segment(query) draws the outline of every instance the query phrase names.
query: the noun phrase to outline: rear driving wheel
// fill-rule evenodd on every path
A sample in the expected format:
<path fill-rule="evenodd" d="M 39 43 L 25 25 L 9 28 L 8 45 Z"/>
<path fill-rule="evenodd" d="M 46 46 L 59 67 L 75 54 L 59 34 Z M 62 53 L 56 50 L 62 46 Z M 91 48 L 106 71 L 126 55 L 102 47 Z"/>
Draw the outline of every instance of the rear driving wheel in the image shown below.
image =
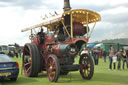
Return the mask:
<path fill-rule="evenodd" d="M 37 44 L 29 43 L 27 44 L 25 44 L 23 51 L 23 62 L 24 74 L 29 77 L 32 77 L 37 76 L 40 69 L 40 56 L 38 48 L 36 45 Z"/>
<path fill-rule="evenodd" d="M 57 82 L 58 78 L 59 78 L 60 70 L 60 66 L 58 58 L 56 56 L 52 54 L 53 55 L 49 55 L 47 62 L 47 71 L 48 79 L 52 82 Z"/>
<path fill-rule="evenodd" d="M 92 78 L 94 71 L 94 65 L 91 57 L 87 54 L 82 54 L 80 57 L 79 63 L 80 65 L 80 73 L 83 79 L 88 80 L 90 80 Z"/>

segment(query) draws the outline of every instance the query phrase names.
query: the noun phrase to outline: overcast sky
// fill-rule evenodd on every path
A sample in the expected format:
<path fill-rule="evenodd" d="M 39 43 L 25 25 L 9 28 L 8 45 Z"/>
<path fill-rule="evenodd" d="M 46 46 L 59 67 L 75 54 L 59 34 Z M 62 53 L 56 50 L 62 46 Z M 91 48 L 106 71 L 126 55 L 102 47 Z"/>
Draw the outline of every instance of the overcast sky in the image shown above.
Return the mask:
<path fill-rule="evenodd" d="M 24 45 L 24 43 L 28 43 L 29 42 L 29 38 L 28 37 L 30 33 L 31 32 L 21 32 L 21 28 L 22 29 L 41 22 L 41 15 L 42 17 L 46 14 L 52 13 L 53 14 L 55 10 L 58 13 L 62 13 L 63 11 L 63 0 L 0 0 L 0 44 L 8 44 L 19 43 L 20 45 Z M 93 41 L 108 39 L 121 38 L 128 38 L 128 0 L 70 0 L 71 5 L 72 9 L 89 9 L 98 12 L 100 15 L 101 13 L 101 21 L 97 23 L 93 33 L 91 37 L 90 42 Z"/>

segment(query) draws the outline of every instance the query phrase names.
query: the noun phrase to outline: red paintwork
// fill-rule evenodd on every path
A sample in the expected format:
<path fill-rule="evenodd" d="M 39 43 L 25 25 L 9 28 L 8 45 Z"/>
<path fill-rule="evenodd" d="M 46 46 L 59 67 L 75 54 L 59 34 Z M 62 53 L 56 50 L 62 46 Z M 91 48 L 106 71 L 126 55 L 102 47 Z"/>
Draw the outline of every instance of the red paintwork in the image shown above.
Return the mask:
<path fill-rule="evenodd" d="M 49 54 L 53 54 L 60 57 L 60 60 L 62 64 L 63 62 L 63 55 L 60 54 L 59 49 L 60 45 L 64 43 L 67 44 L 76 44 L 76 42 L 81 41 L 83 41 L 87 43 L 88 42 L 88 38 L 74 38 L 70 40 L 66 39 L 68 40 L 64 40 L 66 41 L 62 43 L 63 42 L 57 42 L 57 43 L 56 45 L 54 35 L 49 35 L 51 36 L 47 35 L 45 37 L 45 42 L 42 44 L 40 44 L 40 37 L 36 35 L 35 34 L 32 38 L 32 43 L 36 43 L 38 47 L 41 51 L 41 56 L 44 56 L 45 58 L 46 64 L 48 59 Z M 52 48 L 50 52 L 49 53 L 49 49 L 52 44 Z"/>
<path fill-rule="evenodd" d="M 39 44 L 40 40 L 40 37 L 36 35 L 34 35 L 31 40 L 33 44 L 34 43 Z"/>
<path fill-rule="evenodd" d="M 57 44 L 59 45 L 55 45 L 51 46 L 55 49 L 52 50 L 52 54 L 53 53 L 56 55 L 62 56 L 61 55 L 59 51 L 59 46 L 62 44 Z"/>
<path fill-rule="evenodd" d="M 55 42 L 54 35 L 50 36 L 46 36 L 45 39 L 45 44 L 55 44 Z"/>
<path fill-rule="evenodd" d="M 86 42 L 87 44 L 88 42 L 88 38 L 74 38 L 71 40 L 67 40 L 65 41 L 66 43 L 75 44 L 76 42 L 81 40 Z"/>

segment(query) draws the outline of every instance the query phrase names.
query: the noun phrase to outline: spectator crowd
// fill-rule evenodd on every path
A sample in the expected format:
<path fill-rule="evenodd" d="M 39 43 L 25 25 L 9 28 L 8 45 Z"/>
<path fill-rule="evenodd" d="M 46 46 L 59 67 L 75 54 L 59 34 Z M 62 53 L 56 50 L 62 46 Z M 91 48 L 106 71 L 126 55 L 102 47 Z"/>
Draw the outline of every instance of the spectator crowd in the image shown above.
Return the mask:
<path fill-rule="evenodd" d="M 87 48 L 89 47 L 85 48 L 87 47 L 83 48 L 83 52 L 82 50 L 81 55 L 84 53 L 86 53 L 93 57 L 94 63 L 96 65 L 100 64 L 99 63 L 99 58 L 104 58 L 103 61 L 104 59 L 104 63 L 106 63 L 106 59 L 109 58 L 109 70 L 112 70 L 112 68 L 115 72 L 116 69 L 121 70 L 121 66 L 123 70 L 124 68 L 125 70 L 125 66 L 128 70 L 128 54 L 125 48 L 123 46 L 121 50 L 115 50 L 113 46 L 111 44 L 109 47 L 109 52 L 107 53 L 106 51 L 99 48 Z"/>

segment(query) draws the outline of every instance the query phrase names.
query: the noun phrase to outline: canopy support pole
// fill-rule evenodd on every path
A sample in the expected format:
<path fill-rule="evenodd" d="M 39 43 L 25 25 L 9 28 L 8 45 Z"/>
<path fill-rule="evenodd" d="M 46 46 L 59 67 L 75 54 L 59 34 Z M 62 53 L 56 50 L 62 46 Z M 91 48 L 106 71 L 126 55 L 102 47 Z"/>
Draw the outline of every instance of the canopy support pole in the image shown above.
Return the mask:
<path fill-rule="evenodd" d="M 91 31 L 89 37 L 90 39 L 90 35 L 91 36 L 93 31 L 96 24 L 96 22 L 95 22 Z"/>
<path fill-rule="evenodd" d="M 73 38 L 73 26 L 72 17 L 72 13 L 70 14 L 70 18 L 71 30 L 71 38 Z"/>
<path fill-rule="evenodd" d="M 87 28 L 87 39 L 88 37 L 88 11 L 86 16 Z"/>
<path fill-rule="evenodd" d="M 63 22 L 63 21 L 60 22 L 63 24 L 64 28 L 66 31 L 69 37 L 71 37 L 66 27 Z"/>

